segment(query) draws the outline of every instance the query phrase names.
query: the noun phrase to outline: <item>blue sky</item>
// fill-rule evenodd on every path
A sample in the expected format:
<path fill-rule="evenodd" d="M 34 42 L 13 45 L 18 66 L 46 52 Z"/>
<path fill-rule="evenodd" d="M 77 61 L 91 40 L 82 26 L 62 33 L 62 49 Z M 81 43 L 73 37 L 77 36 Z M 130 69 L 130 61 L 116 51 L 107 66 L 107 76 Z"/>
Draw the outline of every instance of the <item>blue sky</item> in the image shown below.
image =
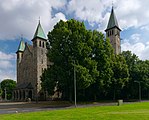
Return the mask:
<path fill-rule="evenodd" d="M 30 42 L 33 36 L 38 23 L 39 17 L 40 16 L 41 23 L 46 34 L 47 34 L 49 30 L 52 30 L 54 25 L 61 19 L 65 21 L 72 18 L 76 19 L 80 21 L 84 21 L 85 25 L 86 25 L 87 29 L 95 29 L 99 31 L 104 32 L 106 28 L 110 14 L 112 5 L 112 0 L 41 0 L 0 0 L 1 4 L 0 5 L 0 82 L 4 79 L 8 78 L 16 80 L 16 53 L 22 33 L 24 38 L 26 42 Z M 130 50 L 137 55 L 140 59 L 144 60 L 149 59 L 149 9 L 148 4 L 149 6 L 149 0 L 113 0 L 114 9 L 119 25 L 122 30 L 121 35 L 122 40 L 121 45 L 122 50 Z"/>

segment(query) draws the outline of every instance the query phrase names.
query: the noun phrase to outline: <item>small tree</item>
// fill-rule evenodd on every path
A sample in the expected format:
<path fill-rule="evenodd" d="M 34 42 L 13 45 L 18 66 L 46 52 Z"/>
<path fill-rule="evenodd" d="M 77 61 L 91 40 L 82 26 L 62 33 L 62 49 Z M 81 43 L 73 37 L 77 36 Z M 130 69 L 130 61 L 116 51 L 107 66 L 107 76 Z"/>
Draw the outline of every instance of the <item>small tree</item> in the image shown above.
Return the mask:
<path fill-rule="evenodd" d="M 2 98 L 5 98 L 5 89 L 6 91 L 7 96 L 6 96 L 9 101 L 12 97 L 12 92 L 13 90 L 16 86 L 16 81 L 10 79 L 6 79 L 2 81 L 1 84 L 2 94 Z"/>

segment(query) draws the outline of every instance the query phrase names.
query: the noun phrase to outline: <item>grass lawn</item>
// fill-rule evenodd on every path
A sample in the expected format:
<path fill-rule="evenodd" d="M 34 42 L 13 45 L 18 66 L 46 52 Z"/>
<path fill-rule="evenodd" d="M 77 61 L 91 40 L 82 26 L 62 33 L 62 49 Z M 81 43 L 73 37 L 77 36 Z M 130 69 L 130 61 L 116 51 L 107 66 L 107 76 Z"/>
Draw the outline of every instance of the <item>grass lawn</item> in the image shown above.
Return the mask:
<path fill-rule="evenodd" d="M 141 103 L 125 104 L 121 106 L 99 106 L 93 107 L 77 108 L 73 108 L 62 110 L 45 111 L 39 112 L 22 113 L 10 114 L 6 114 L 0 115 L 0 120 L 149 120 L 149 102 L 143 102 Z"/>

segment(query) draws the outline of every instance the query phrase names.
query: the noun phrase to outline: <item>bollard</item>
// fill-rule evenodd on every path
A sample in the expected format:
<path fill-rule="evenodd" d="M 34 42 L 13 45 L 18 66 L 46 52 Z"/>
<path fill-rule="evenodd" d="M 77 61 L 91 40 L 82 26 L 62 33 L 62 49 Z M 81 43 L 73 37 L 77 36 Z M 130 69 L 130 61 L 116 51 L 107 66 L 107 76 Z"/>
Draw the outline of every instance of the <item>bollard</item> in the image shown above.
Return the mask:
<path fill-rule="evenodd" d="M 123 104 L 123 100 L 118 100 L 118 106 L 121 106 Z"/>

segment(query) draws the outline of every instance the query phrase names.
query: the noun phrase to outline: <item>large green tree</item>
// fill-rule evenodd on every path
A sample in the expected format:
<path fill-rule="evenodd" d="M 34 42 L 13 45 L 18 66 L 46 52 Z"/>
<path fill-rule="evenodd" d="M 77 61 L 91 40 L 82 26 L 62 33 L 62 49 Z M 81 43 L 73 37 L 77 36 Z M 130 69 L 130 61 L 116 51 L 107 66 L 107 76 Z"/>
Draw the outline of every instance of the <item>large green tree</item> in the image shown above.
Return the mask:
<path fill-rule="evenodd" d="M 60 22 L 55 25 L 53 30 L 48 33 L 48 39 L 50 44 L 48 44 L 48 57 L 51 62 L 51 66 L 44 72 L 41 78 L 42 84 L 42 88 L 46 91 L 51 95 L 54 93 L 54 87 L 58 84 L 58 90 L 63 93 L 63 98 L 66 99 L 72 100 L 74 95 L 73 96 L 74 90 L 74 72 L 76 72 L 77 84 L 77 98 L 82 99 L 92 99 L 96 100 L 97 96 L 99 99 L 101 95 L 108 96 L 112 92 L 116 93 L 123 88 L 127 81 L 129 76 L 127 67 L 126 62 L 123 56 L 117 55 L 114 54 L 113 49 L 108 38 L 105 38 L 104 34 L 100 33 L 101 32 L 95 31 L 87 30 L 82 22 L 81 22 L 72 19 L 65 22 L 61 20 Z"/>
<path fill-rule="evenodd" d="M 108 92 L 108 90 L 111 84 L 111 79 L 113 75 L 113 69 L 112 71 L 113 61 L 114 55 L 112 46 L 111 45 L 109 39 L 105 39 L 105 37 L 102 33 L 98 33 L 100 32 L 94 30 L 93 32 L 93 36 L 92 38 L 94 42 L 93 51 L 92 50 L 93 54 L 93 58 L 97 63 L 97 69 L 99 73 L 99 77 L 98 75 L 97 77 L 94 84 L 91 86 L 92 90 L 91 88 L 92 93 L 90 94 L 94 94 L 94 99 L 95 101 L 98 96 L 99 98 L 101 93 L 102 94 L 106 95 Z"/>
<path fill-rule="evenodd" d="M 5 98 L 5 92 L 7 96 L 6 96 L 9 101 L 12 97 L 12 92 L 13 90 L 16 86 L 16 81 L 10 79 L 6 79 L 2 81 L 1 84 L 2 94 L 2 98 Z"/>
<path fill-rule="evenodd" d="M 64 99 L 65 98 L 69 98 L 70 100 L 72 99 L 74 74 L 74 68 L 75 66 L 77 81 L 77 89 L 78 91 L 82 91 L 93 83 L 98 75 L 99 74 L 97 70 L 97 63 L 96 61 L 92 59 L 92 48 L 93 44 L 92 37 L 92 32 L 86 29 L 83 23 L 79 22 L 75 20 L 72 19 L 66 22 L 62 21 L 61 21 L 55 25 L 53 30 L 48 34 L 50 45 L 48 52 L 48 57 L 50 61 L 54 63 L 47 71 L 44 75 L 48 75 L 45 80 L 43 76 L 41 79 L 43 88 L 48 90 L 49 94 L 50 92 L 51 94 L 55 84 L 58 80 L 59 85 L 59 89 L 62 91 Z M 46 84 L 49 82 L 53 84 L 49 87 L 46 87 Z"/>

